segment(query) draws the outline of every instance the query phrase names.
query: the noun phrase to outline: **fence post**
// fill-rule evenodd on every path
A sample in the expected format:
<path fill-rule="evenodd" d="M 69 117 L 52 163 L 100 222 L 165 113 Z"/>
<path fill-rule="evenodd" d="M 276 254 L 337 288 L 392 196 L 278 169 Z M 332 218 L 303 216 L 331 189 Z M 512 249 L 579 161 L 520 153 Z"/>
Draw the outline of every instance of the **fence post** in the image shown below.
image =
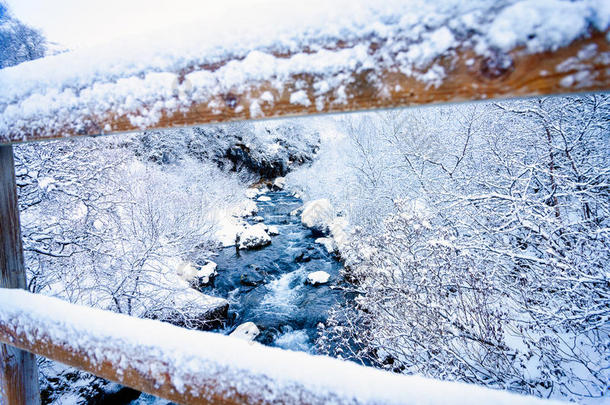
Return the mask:
<path fill-rule="evenodd" d="M 26 289 L 26 279 L 21 236 L 14 164 L 13 149 L 11 145 L 0 145 L 0 288 L 19 288 Z M 36 359 L 34 355 L 8 345 L 0 344 L 0 404 L 17 405 L 40 405 L 40 399 Z"/>

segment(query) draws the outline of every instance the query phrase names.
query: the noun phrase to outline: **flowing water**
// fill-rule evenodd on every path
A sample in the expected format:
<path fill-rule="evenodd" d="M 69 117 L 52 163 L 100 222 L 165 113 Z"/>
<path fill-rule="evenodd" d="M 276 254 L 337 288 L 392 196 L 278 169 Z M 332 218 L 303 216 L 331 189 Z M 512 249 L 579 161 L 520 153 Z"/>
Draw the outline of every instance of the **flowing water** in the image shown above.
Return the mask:
<path fill-rule="evenodd" d="M 206 294 L 227 298 L 229 302 L 229 320 L 226 327 L 215 332 L 227 334 L 243 323 L 250 321 L 256 324 L 262 333 L 255 339 L 264 344 L 281 347 L 285 349 L 313 352 L 318 322 L 326 322 L 328 309 L 338 302 L 344 302 L 346 298 L 341 288 L 336 287 L 342 283 L 338 272 L 342 266 L 321 244 L 314 243 L 317 236 L 301 224 L 300 215 L 289 214 L 303 205 L 301 200 L 284 191 L 272 191 L 262 194 L 269 197 L 270 201 L 257 201 L 258 215 L 263 217 L 265 225 L 276 225 L 280 234 L 272 237 L 272 244 L 256 250 L 238 250 L 234 247 L 223 249 L 215 258 L 218 274 L 210 285 L 200 289 Z M 308 274 L 320 270 L 326 271 L 331 276 L 327 284 L 315 286 L 304 284 Z M 164 405 L 172 403 L 144 393 L 130 405 Z M 140 394 L 136 391 L 125 389 L 129 393 Z"/>
<path fill-rule="evenodd" d="M 218 274 L 211 285 L 202 289 L 204 293 L 229 299 L 230 322 L 226 329 L 218 332 L 228 333 L 241 323 L 252 321 L 262 331 L 256 340 L 262 343 L 293 350 L 312 351 L 317 324 L 326 320 L 328 309 L 336 303 L 344 300 L 343 291 L 336 286 L 340 281 L 339 272 L 341 265 L 321 244 L 315 243 L 316 235 L 302 225 L 298 215 L 289 214 L 303 205 L 301 200 L 284 191 L 272 191 L 262 194 L 269 197 L 271 201 L 257 201 L 259 216 L 263 217 L 265 225 L 276 225 L 280 234 L 272 237 L 272 244 L 257 250 L 238 250 L 234 247 L 223 249 L 215 259 Z M 305 283 L 308 274 L 321 269 L 331 275 L 328 284 L 313 286 Z"/>

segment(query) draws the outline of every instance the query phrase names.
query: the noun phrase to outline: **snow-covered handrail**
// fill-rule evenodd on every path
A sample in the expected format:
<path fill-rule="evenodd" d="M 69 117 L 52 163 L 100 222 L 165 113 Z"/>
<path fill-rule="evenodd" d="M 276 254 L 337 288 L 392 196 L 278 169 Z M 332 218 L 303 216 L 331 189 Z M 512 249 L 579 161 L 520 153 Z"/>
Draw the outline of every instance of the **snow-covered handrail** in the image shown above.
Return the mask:
<path fill-rule="evenodd" d="M 60 300 L 15 289 L 0 289 L 0 341 L 81 369 L 134 388 L 181 403 L 190 404 L 215 403 L 229 404 L 242 403 L 431 404 L 458 404 L 462 403 L 519 405 L 550 403 L 539 399 L 462 383 L 436 381 L 414 376 L 404 376 L 360 366 L 346 361 L 272 348 L 217 334 L 188 330 L 158 321 L 140 319 L 97 309 L 71 304 Z"/>
<path fill-rule="evenodd" d="M 215 11 L 194 17 L 193 24 L 117 43 L 52 56 L 0 70 L 0 144 L 73 135 L 88 135 L 269 117 L 404 106 L 430 103 L 545 94 L 610 90 L 610 13 L 604 1 L 527 0 L 490 2 L 485 0 L 461 1 L 348 0 L 299 2 L 271 0 L 237 8 L 227 7 L 225 15 Z"/>

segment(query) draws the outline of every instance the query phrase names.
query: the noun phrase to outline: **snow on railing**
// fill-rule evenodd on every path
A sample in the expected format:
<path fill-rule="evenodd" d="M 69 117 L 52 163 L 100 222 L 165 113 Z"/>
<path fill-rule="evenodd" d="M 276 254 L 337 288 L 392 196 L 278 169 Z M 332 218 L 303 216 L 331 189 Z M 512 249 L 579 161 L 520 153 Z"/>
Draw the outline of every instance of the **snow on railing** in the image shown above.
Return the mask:
<path fill-rule="evenodd" d="M 307 2 L 277 1 L 228 6 L 221 15 L 215 10 L 193 14 L 193 24 L 108 45 L 56 55 L 0 70 L 0 143 L 77 135 L 87 135 L 245 119 L 402 106 L 440 102 L 559 93 L 610 90 L 609 8 L 601 1 L 524 0 L 491 2 L 486 0 L 413 1 L 313 0 Z"/>
<path fill-rule="evenodd" d="M 331 358 L 283 350 L 213 333 L 188 330 L 158 321 L 141 319 L 73 304 L 61 300 L 16 289 L 0 289 L 0 341 L 75 367 L 140 390 L 181 403 L 191 404 L 210 403 L 315 403 L 354 404 L 502 404 L 511 405 L 551 403 L 544 400 L 462 383 L 438 381 L 415 376 L 400 375 L 360 366 L 354 363 Z"/>

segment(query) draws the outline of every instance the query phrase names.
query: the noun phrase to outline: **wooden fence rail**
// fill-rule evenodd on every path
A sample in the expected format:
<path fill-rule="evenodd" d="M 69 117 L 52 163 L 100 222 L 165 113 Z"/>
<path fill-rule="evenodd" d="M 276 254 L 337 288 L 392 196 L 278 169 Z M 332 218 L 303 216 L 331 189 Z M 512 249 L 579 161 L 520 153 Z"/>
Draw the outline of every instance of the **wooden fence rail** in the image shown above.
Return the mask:
<path fill-rule="evenodd" d="M 327 357 L 283 350 L 213 333 L 188 330 L 158 321 L 141 319 L 68 303 L 57 299 L 13 289 L 0 289 L 0 341 L 72 366 L 137 389 L 184 404 L 295 403 L 328 404 L 446 404 L 459 403 L 515 405 L 551 403 L 540 399 L 462 383 L 445 382 L 418 377 L 394 374 Z"/>

